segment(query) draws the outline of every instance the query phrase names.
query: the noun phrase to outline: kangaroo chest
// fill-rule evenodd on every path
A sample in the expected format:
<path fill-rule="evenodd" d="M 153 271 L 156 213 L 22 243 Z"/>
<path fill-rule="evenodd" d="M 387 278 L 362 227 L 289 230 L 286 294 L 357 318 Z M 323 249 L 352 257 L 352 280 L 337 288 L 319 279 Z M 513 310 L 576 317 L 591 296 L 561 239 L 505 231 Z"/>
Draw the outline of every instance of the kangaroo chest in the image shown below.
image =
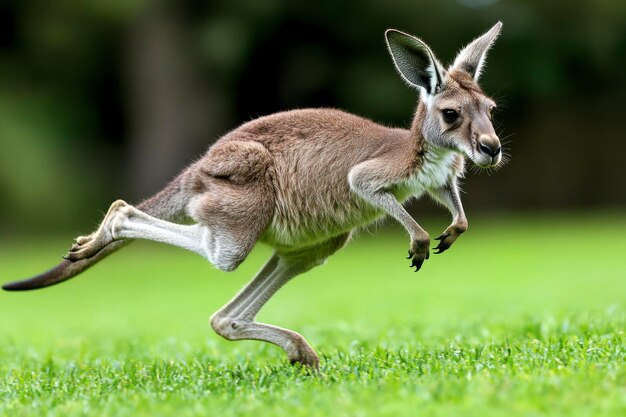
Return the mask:
<path fill-rule="evenodd" d="M 411 197 L 419 197 L 426 191 L 440 188 L 451 182 L 456 175 L 458 170 L 457 163 L 457 156 L 453 151 L 445 150 L 429 150 L 425 155 L 423 162 L 417 170 L 409 177 L 391 189 L 398 200 L 402 202 Z"/>

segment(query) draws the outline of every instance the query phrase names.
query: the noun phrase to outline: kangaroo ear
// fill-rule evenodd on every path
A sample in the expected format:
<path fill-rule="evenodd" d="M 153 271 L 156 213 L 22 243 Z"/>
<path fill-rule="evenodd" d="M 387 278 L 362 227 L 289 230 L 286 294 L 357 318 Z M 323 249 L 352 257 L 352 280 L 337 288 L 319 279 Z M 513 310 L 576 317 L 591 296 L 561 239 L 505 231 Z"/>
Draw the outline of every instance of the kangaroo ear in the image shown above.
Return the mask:
<path fill-rule="evenodd" d="M 498 36 L 502 27 L 502 23 L 498 22 L 487 32 L 473 41 L 459 52 L 450 70 L 460 70 L 470 74 L 475 81 L 478 81 L 483 67 L 484 66 L 486 54 Z"/>
<path fill-rule="evenodd" d="M 386 43 L 396 68 L 402 77 L 410 86 L 423 88 L 430 95 L 437 93 L 440 89 L 442 85 L 442 79 L 443 69 L 428 46 L 420 40 L 415 37 L 393 29 L 388 29 L 385 33 Z"/>

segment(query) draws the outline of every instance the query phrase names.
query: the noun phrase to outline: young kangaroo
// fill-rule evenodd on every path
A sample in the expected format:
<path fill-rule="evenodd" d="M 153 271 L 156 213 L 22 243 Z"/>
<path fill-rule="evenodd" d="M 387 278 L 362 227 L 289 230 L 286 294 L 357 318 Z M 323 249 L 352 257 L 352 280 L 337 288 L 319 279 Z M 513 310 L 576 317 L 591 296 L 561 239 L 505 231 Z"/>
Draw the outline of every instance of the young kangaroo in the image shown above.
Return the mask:
<path fill-rule="evenodd" d="M 410 236 L 408 253 L 416 272 L 429 257 L 430 236 L 406 211 L 401 203 L 413 196 L 418 197 L 426 193 L 447 207 L 452 214 L 453 222 L 438 238 L 437 253 L 446 251 L 468 227 L 460 198 L 458 179 L 463 174 L 465 157 L 480 167 L 495 167 L 502 159 L 500 143 L 491 122 L 491 113 L 496 104 L 483 93 L 477 83 L 488 50 L 500 32 L 502 24 L 498 24 L 464 48 L 446 71 L 425 43 L 410 35 L 391 29 L 386 31 L 386 42 L 396 68 L 403 79 L 421 94 L 410 130 L 382 126 L 360 117 L 332 109 L 297 110 L 274 114 L 248 122 L 218 140 L 202 158 L 187 168 L 158 194 L 136 206 L 118 200 L 113 203 L 98 229 L 88 236 L 78 237 L 63 261 L 52 269 L 30 279 L 3 285 L 4 290 L 28 290 L 46 287 L 66 280 L 82 272 L 133 239 L 146 239 L 178 246 L 200 254 L 222 271 L 233 271 L 247 256 L 258 240 L 274 248 L 274 254 L 247 286 L 209 320 L 217 333 L 229 340 L 255 339 L 272 343 L 285 350 L 290 361 L 318 368 L 318 356 L 301 335 L 293 331 L 255 321 L 255 316 L 272 295 L 290 279 L 322 263 L 348 241 L 352 230 L 388 214 L 402 224 Z"/>

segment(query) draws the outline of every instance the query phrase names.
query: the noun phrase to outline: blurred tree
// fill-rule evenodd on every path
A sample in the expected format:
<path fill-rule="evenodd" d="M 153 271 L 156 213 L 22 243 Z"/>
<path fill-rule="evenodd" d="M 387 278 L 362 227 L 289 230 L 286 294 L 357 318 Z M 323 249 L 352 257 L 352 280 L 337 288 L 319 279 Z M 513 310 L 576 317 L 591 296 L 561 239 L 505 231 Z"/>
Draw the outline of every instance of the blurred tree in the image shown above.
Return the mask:
<path fill-rule="evenodd" d="M 130 182 L 130 196 L 137 198 L 157 191 L 200 152 L 219 131 L 223 129 L 224 111 L 219 98 L 212 90 L 210 77 L 201 73 L 198 56 L 194 48 L 195 40 L 188 28 L 182 3 L 159 1 L 150 4 L 138 13 L 130 23 L 125 44 L 125 91 L 129 124 L 128 138 L 130 155 L 128 159 L 126 177 Z"/>

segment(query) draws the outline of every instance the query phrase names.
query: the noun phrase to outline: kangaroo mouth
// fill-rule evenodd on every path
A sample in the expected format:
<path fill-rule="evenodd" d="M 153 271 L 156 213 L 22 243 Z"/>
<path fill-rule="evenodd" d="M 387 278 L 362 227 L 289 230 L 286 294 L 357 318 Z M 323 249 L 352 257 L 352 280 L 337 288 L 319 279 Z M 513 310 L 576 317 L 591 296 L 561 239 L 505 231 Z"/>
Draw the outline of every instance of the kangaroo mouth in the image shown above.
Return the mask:
<path fill-rule="evenodd" d="M 501 154 L 495 155 L 496 156 L 486 155 L 485 153 L 473 151 L 471 155 L 469 155 L 469 159 L 478 167 L 482 169 L 486 169 L 493 168 L 499 165 L 501 161 Z"/>
<path fill-rule="evenodd" d="M 492 168 L 497 166 L 499 162 L 497 159 L 498 158 L 490 157 L 491 158 L 491 162 L 487 163 L 476 163 L 476 165 L 480 168 L 485 169 Z"/>

